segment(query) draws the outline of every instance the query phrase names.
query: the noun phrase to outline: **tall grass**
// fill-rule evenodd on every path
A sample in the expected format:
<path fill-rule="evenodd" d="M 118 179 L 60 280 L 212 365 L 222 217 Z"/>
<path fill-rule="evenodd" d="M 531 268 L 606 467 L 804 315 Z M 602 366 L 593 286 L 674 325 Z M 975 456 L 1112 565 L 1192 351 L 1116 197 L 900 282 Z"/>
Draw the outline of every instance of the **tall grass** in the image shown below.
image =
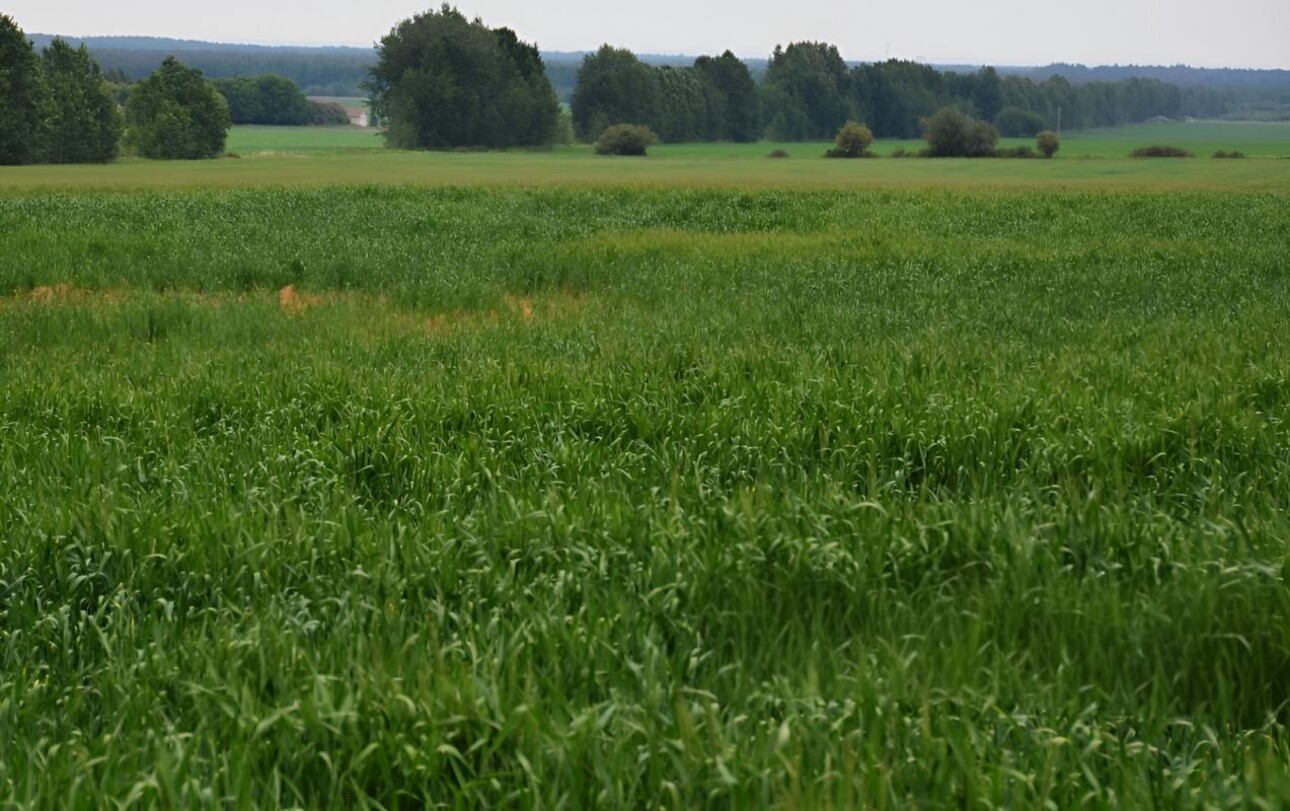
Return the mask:
<path fill-rule="evenodd" d="M 689 807 L 1270 806 L 1290 797 L 1290 553 L 1290 354 L 1286 342 L 1290 209 L 1280 194 L 790 192 L 355 188 L 351 189 L 0 197 L 0 609 L 0 802 L 20 805 Z"/>

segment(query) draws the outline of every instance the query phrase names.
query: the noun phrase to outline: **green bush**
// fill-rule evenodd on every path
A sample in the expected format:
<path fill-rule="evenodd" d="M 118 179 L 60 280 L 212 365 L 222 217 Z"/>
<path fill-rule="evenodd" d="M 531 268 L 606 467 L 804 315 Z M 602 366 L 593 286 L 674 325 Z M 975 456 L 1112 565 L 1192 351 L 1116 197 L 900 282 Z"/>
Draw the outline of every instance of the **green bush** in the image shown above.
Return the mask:
<path fill-rule="evenodd" d="M 1052 158 L 1060 148 L 1060 143 L 1059 136 L 1053 131 L 1046 130 L 1037 134 L 1036 139 L 1038 149 L 1044 158 Z"/>
<path fill-rule="evenodd" d="M 1020 158 L 1022 159 L 1038 157 L 1036 150 L 1028 145 L 1020 145 L 1018 146 L 1000 149 L 996 151 L 995 156 L 1001 158 Z"/>
<path fill-rule="evenodd" d="M 874 137 L 869 128 L 863 124 L 853 121 L 848 121 L 838 132 L 835 139 L 835 147 L 826 153 L 826 157 L 837 158 L 856 158 L 868 156 L 868 148 L 873 143 Z"/>
<path fill-rule="evenodd" d="M 999 132 L 988 122 L 976 120 L 952 106 L 942 108 L 923 121 L 924 137 L 928 144 L 928 154 L 932 157 L 989 157 L 994 155 Z"/>
<path fill-rule="evenodd" d="M 1247 157 L 1246 154 L 1237 150 L 1228 151 L 1222 150 L 1218 150 L 1213 153 L 1212 157 L 1218 159 L 1242 159 Z"/>
<path fill-rule="evenodd" d="M 782 149 L 776 149 L 769 153 L 768 157 L 776 159 L 782 159 L 790 157 L 788 152 Z"/>
<path fill-rule="evenodd" d="M 654 132 L 647 127 L 633 124 L 616 124 L 606 128 L 595 143 L 594 148 L 597 155 L 644 156 L 648 147 L 656 143 L 658 139 Z"/>
<path fill-rule="evenodd" d="M 1129 153 L 1132 158 L 1187 158 L 1194 157 L 1193 153 L 1179 147 L 1166 145 L 1153 145 L 1145 147 L 1138 148 Z"/>

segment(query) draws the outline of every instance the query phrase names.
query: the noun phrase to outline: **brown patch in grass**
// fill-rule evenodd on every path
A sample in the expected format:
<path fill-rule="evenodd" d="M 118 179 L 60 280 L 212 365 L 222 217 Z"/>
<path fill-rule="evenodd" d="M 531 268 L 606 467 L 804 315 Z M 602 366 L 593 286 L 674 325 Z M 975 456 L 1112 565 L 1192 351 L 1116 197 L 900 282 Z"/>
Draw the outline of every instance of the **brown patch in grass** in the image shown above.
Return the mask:
<path fill-rule="evenodd" d="M 278 300 L 280 308 L 285 312 L 291 314 L 300 313 L 312 308 L 323 304 L 323 298 L 317 295 L 301 293 L 292 285 L 287 285 L 278 292 Z"/>
<path fill-rule="evenodd" d="M 367 295 L 349 292 L 315 294 L 300 291 L 293 285 L 287 285 L 276 292 L 277 309 L 285 316 L 294 317 L 315 309 L 337 306 L 351 307 L 370 314 L 361 328 L 369 333 L 417 333 L 444 336 L 460 332 L 504 327 L 510 325 L 531 325 L 574 317 L 586 307 L 586 295 L 566 289 L 538 295 L 503 294 L 501 305 L 490 309 L 450 311 L 431 314 L 401 308 L 390 303 L 384 295 Z M 88 290 L 69 283 L 37 286 L 28 291 L 0 297 L 0 310 L 19 307 L 51 307 L 68 306 L 102 308 L 122 305 L 133 299 L 144 298 L 175 300 L 205 307 L 241 306 L 250 303 L 272 301 L 273 293 L 208 293 L 179 290 L 160 292 L 141 290 Z"/>
<path fill-rule="evenodd" d="M 556 294 L 537 297 L 508 294 L 503 295 L 503 307 L 484 311 L 458 311 L 433 315 L 423 322 L 424 332 L 436 335 L 445 335 L 461 331 L 497 327 L 509 323 L 530 323 L 557 320 L 574 316 L 585 307 L 585 296 L 568 290 L 563 290 Z"/>

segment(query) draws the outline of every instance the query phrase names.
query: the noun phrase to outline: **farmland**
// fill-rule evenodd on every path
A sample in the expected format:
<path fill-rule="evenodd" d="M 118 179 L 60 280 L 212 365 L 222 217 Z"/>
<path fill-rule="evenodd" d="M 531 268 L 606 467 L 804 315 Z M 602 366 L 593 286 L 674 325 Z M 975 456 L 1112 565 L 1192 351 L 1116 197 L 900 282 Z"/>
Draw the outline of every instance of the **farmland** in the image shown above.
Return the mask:
<path fill-rule="evenodd" d="M 763 159 L 772 145 L 660 148 L 644 162 L 601 160 L 582 152 L 434 155 L 369 151 L 370 134 L 341 128 L 295 150 L 297 132 L 239 129 L 229 148 L 243 159 L 0 171 L 0 736 L 0 804 L 95 808 L 114 803 L 175 806 L 860 807 L 1274 807 L 1290 798 L 1290 275 L 1290 160 L 1082 161 L 1073 134 L 1056 161 L 865 160 Z"/>

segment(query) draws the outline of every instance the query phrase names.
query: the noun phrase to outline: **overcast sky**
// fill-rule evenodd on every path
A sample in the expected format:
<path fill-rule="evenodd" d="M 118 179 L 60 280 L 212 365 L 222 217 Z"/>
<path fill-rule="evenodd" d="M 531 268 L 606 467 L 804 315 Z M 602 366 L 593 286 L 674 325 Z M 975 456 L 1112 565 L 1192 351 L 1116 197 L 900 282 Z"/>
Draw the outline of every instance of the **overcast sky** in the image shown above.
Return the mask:
<path fill-rule="evenodd" d="M 1042 64 L 1065 62 L 1092 64 L 1177 64 L 1290 69 L 1290 0 L 1076 0 L 1064 3 L 1033 0 L 800 0 L 772 3 L 761 0 L 655 0 L 621 3 L 592 0 L 471 0 L 457 4 L 465 15 L 482 17 L 490 27 L 507 26 L 546 50 L 589 50 L 604 42 L 642 52 L 698 55 L 730 49 L 744 57 L 767 56 L 776 43 L 816 39 L 836 44 L 848 60 L 875 60 L 889 56 L 941 63 Z M 2 8 L 28 32 L 74 35 L 146 35 L 229 42 L 370 45 L 400 20 L 437 5 L 399 0 L 271 0 L 233 0 L 159 3 L 147 0 L 5 0 Z"/>

